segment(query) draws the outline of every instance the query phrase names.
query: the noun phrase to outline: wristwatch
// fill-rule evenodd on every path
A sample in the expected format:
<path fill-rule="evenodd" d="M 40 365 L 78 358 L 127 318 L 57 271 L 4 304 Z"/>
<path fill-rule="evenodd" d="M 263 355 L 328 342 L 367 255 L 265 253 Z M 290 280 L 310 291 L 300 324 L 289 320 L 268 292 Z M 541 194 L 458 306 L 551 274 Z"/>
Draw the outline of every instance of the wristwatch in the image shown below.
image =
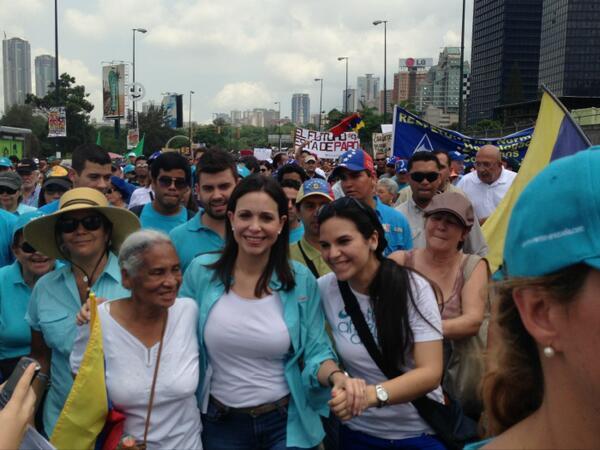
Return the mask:
<path fill-rule="evenodd" d="M 389 395 L 386 389 L 380 384 L 379 384 L 375 386 L 376 392 L 376 397 L 378 401 L 378 403 L 377 407 L 380 408 L 388 405 Z"/>

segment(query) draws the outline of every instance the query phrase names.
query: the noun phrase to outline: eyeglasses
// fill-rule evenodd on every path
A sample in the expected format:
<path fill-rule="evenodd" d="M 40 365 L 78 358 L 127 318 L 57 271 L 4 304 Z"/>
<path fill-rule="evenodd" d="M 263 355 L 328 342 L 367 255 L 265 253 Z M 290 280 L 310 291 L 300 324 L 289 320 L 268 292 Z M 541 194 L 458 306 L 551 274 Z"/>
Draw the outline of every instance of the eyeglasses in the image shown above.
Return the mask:
<path fill-rule="evenodd" d="M 477 161 L 476 162 L 475 160 L 474 165 L 476 168 L 482 168 L 489 169 L 493 167 L 494 167 L 495 164 L 491 162 Z"/>
<path fill-rule="evenodd" d="M 162 176 L 157 179 L 161 187 L 168 188 L 174 184 L 176 189 L 183 189 L 188 186 L 185 178 L 177 177 Z"/>
<path fill-rule="evenodd" d="M 21 251 L 28 254 L 32 254 L 36 252 L 36 249 L 27 242 L 23 242 L 20 246 Z"/>
<path fill-rule="evenodd" d="M 0 194 L 5 194 L 14 195 L 17 191 L 17 190 L 10 188 L 6 186 L 0 186 Z"/>
<path fill-rule="evenodd" d="M 384 161 L 387 159 L 385 158 L 375 158 L 375 161 Z"/>
<path fill-rule="evenodd" d="M 426 179 L 429 183 L 436 181 L 439 177 L 439 173 L 437 172 L 414 172 L 410 174 L 411 179 L 416 182 L 420 183 L 424 181 Z"/>
<path fill-rule="evenodd" d="M 49 194 L 50 195 L 57 194 L 61 194 L 61 195 L 67 191 L 67 189 L 65 189 L 58 187 L 47 186 L 45 189 L 45 193 Z"/>
<path fill-rule="evenodd" d="M 70 219 L 59 219 L 56 223 L 56 229 L 61 233 L 71 233 L 77 230 L 80 223 L 87 231 L 95 231 L 101 228 L 103 224 L 103 218 L 99 215 L 92 215 L 79 219 L 72 218 Z"/>

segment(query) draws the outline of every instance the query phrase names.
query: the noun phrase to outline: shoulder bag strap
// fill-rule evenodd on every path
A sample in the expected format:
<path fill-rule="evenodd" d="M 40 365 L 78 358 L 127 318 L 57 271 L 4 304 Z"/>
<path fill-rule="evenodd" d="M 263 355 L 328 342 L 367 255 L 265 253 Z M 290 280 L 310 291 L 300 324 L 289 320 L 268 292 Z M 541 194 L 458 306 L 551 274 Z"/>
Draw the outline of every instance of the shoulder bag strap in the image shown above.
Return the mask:
<path fill-rule="evenodd" d="M 313 262 L 311 261 L 303 249 L 301 245 L 301 241 L 298 241 L 298 247 L 305 261 L 306 265 L 316 278 L 319 278 L 319 274 L 317 269 Z"/>
<path fill-rule="evenodd" d="M 338 280 L 338 286 L 342 295 L 346 312 L 350 317 L 355 328 L 364 346 L 373 360 L 385 376 L 389 379 L 394 378 L 404 373 L 396 368 L 387 366 L 383 359 L 383 356 L 377 345 L 364 316 L 359 306 L 358 301 L 349 286 L 348 282 Z"/>
<path fill-rule="evenodd" d="M 161 334 L 155 369 L 152 382 L 149 402 L 147 411 L 143 441 L 144 448 L 146 447 L 147 437 L 148 432 L 149 428 L 150 420 L 153 404 L 154 399 L 155 389 L 162 351 L 165 332 L 167 324 L 168 316 L 168 312 L 165 318 Z"/>

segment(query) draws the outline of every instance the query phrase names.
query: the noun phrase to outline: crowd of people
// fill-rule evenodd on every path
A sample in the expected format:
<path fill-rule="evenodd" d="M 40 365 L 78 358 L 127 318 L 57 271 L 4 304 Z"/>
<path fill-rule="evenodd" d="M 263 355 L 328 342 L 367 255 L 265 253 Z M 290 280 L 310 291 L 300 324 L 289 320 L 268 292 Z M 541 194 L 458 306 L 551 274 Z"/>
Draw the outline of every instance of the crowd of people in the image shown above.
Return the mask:
<path fill-rule="evenodd" d="M 600 150 L 592 148 L 551 163 L 526 187 L 513 211 L 506 238 L 503 266 L 493 275 L 486 259 L 488 246 L 481 229 L 506 194 L 517 174 L 508 168 L 497 146 L 482 146 L 470 164 L 460 152 L 415 152 L 409 160 L 355 148 L 330 162 L 300 148 L 260 161 L 248 154 L 237 158 L 220 148 L 205 149 L 193 157 L 170 152 L 112 160 L 101 146 L 85 143 L 74 150 L 71 160 L 45 159 L 0 160 L 0 382 L 8 378 L 24 355 L 39 362 L 39 372 L 27 369 L 6 408 L 0 411 L 0 448 L 16 448 L 28 422 L 50 440 L 84 359 L 90 336 L 90 318 L 95 313 L 101 324 L 107 394 L 112 406 L 126 417 L 120 449 L 132 443 L 151 449 L 420 449 L 589 448 L 598 447 L 600 369 L 592 353 L 600 339 L 595 291 L 600 287 Z M 447 418 L 472 425 L 468 437 L 443 431 L 449 427 L 429 413 L 434 404 L 443 408 Z"/>

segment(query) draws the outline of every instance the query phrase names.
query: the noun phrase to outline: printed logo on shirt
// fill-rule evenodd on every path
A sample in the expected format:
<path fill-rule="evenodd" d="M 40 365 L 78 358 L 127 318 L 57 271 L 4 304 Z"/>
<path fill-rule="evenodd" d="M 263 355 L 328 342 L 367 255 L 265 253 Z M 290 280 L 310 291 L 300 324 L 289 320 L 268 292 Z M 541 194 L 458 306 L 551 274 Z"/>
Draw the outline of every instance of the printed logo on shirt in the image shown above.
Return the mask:
<path fill-rule="evenodd" d="M 354 326 L 350 317 L 345 310 L 343 306 L 338 315 L 339 321 L 336 328 L 339 333 L 347 338 L 352 343 L 357 345 L 362 344 L 362 342 Z M 377 333 L 372 308 L 368 308 L 366 319 L 367 324 L 376 341 L 377 341 Z"/>
<path fill-rule="evenodd" d="M 389 233 L 391 229 L 391 225 L 390 224 L 382 223 L 382 226 L 384 230 L 384 232 Z"/>

